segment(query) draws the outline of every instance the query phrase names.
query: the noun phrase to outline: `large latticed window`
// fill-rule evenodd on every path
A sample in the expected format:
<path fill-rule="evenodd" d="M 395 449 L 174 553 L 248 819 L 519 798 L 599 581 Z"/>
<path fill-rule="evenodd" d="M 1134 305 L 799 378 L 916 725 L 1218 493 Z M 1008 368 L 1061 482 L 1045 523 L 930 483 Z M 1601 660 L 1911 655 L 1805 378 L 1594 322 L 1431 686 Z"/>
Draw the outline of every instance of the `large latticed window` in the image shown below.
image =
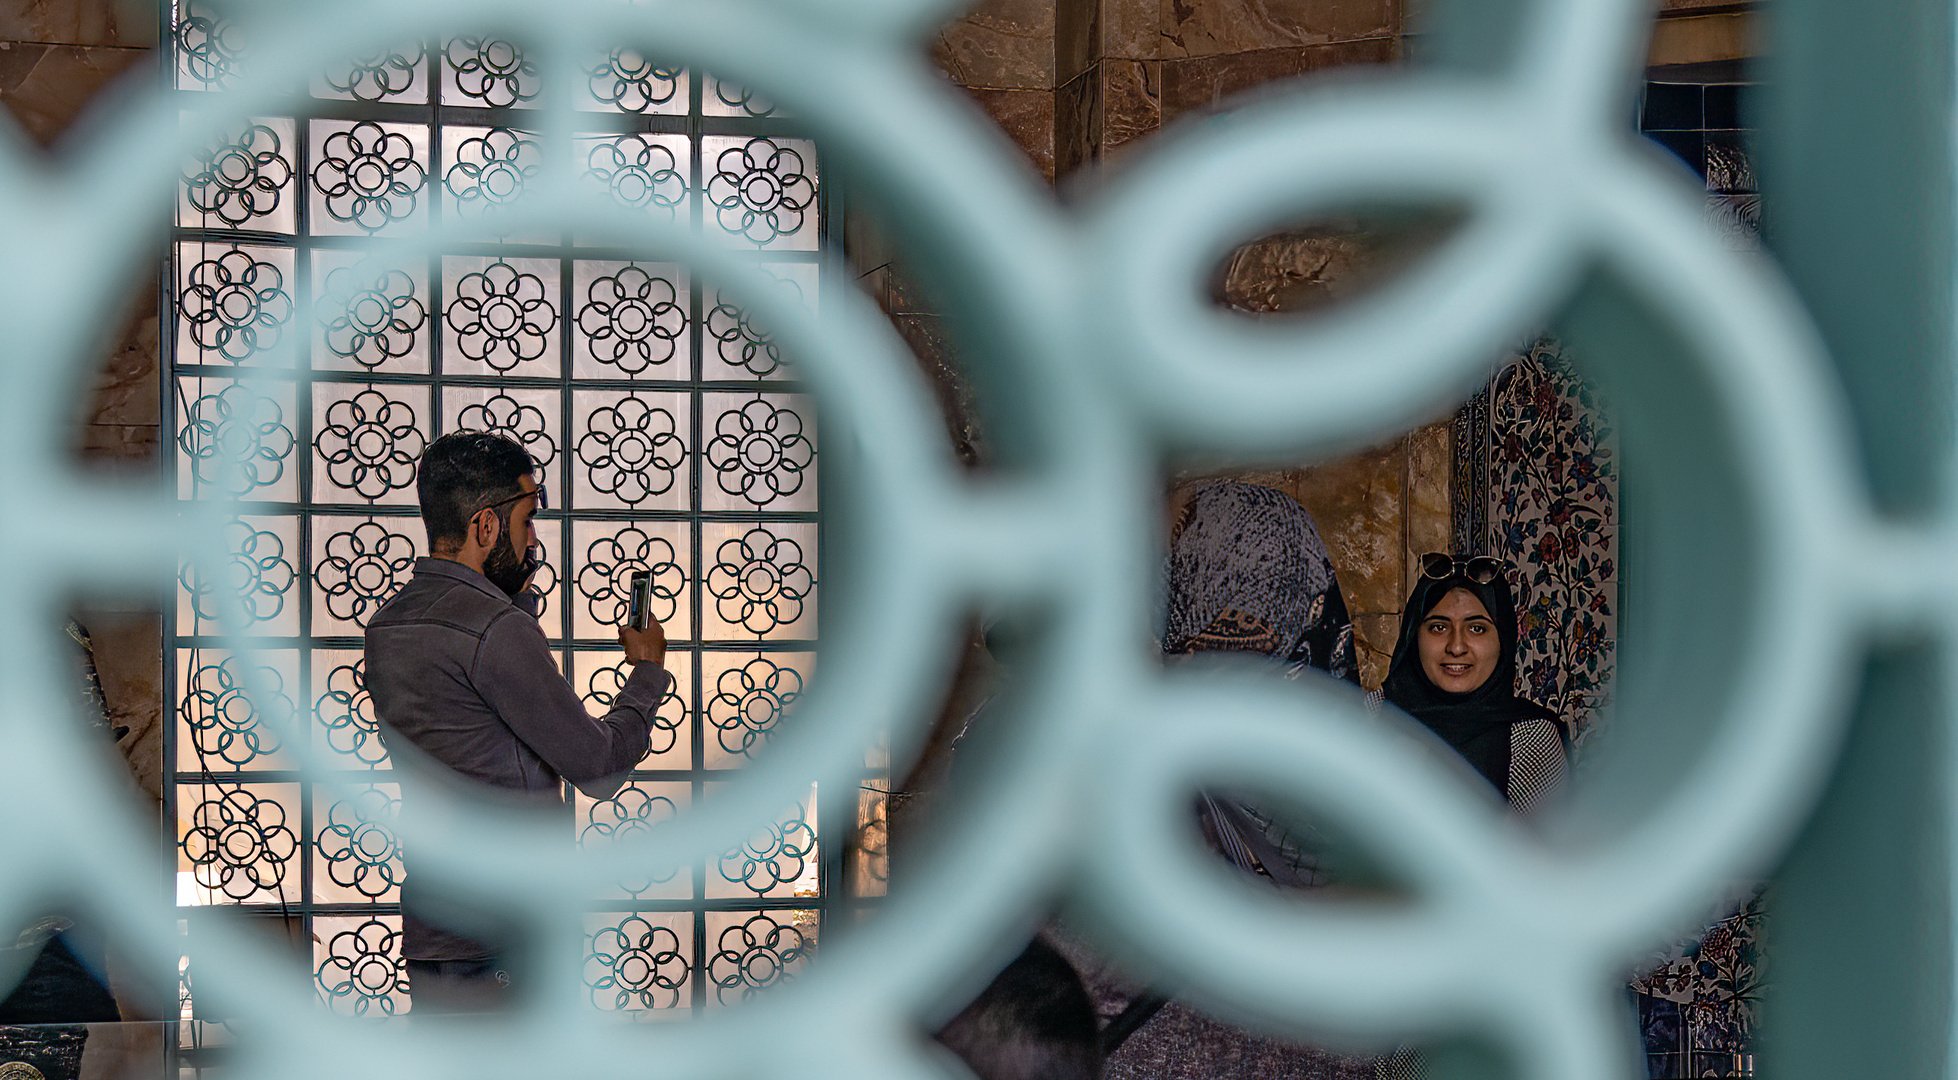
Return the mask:
<path fill-rule="evenodd" d="M 734 305 L 678 266 L 643 262 L 569 236 L 508 235 L 411 260 L 382 261 L 367 241 L 488 213 L 521 197 L 545 150 L 531 131 L 543 91 L 536 66 L 508 41 L 461 37 L 364 58 L 320 74 L 301 113 L 243 122 L 185 166 L 167 286 L 168 417 L 180 500 L 236 499 L 229 578 L 183 574 L 174 614 L 174 802 L 182 905 L 240 905 L 279 917 L 308 949 L 319 992 L 336 1011 L 377 1016 L 408 1005 L 399 957 L 400 851 L 383 823 L 399 794 L 362 681 L 361 628 L 426 552 L 413 489 L 417 459 L 432 440 L 455 429 L 493 429 L 519 440 L 538 461 L 551 508 L 540 515 L 542 622 L 575 691 L 601 713 L 624 678 L 615 638 L 633 570 L 650 570 L 675 681 L 638 772 L 615 799 L 576 799 L 579 838 L 605 837 L 680 812 L 762 745 L 809 675 L 816 633 L 819 540 L 814 415 L 769 339 Z M 625 50 L 589 58 L 575 150 L 594 195 L 729 235 L 814 304 L 824 220 L 814 147 L 766 104 L 704 74 L 664 70 Z M 611 1010 L 699 1009 L 734 1001 L 794 972 L 814 947 L 828 872 L 817 846 L 813 790 L 801 807 L 743 849 L 595 899 L 585 945 L 591 1002 Z M 250 62 L 225 24 L 191 5 L 172 16 L 173 92 L 195 100 Z M 283 742 L 300 730 L 365 789 L 351 802 L 311 790 Z M 218 643 L 222 606 L 241 594 L 255 651 L 233 656 Z M 299 717 L 291 728 L 260 723 L 269 708 Z"/>

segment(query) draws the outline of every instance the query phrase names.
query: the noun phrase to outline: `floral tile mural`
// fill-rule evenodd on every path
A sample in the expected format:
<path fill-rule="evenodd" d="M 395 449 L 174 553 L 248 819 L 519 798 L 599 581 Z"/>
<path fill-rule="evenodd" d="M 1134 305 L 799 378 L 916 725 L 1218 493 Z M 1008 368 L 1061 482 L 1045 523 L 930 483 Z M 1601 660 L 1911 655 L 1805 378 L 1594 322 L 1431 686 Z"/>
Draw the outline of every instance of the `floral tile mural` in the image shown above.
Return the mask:
<path fill-rule="evenodd" d="M 1758 890 L 1728 916 L 1713 924 L 1696 938 L 1684 941 L 1652 961 L 1633 985 L 1639 996 L 1640 1029 L 1651 1077 L 1751 1076 L 1753 1036 L 1762 986 L 1759 938 L 1764 916 L 1763 896 Z"/>
<path fill-rule="evenodd" d="M 1561 342 L 1544 336 L 1506 358 L 1485 387 L 1455 416 L 1454 536 L 1457 553 L 1499 555 L 1513 562 L 1519 624 L 1519 692 L 1559 712 L 1581 744 L 1598 710 L 1608 704 L 1615 670 L 1619 600 L 1618 457 L 1614 426 L 1594 391 L 1582 380 Z M 1703 932 L 1651 958 L 1634 981 L 1649 1077 L 1752 1076 L 1752 1036 L 1761 983 L 1757 971 L 1762 902 L 1758 893 Z"/>
<path fill-rule="evenodd" d="M 1580 379 L 1559 342 L 1544 336 L 1512 356 L 1457 418 L 1456 547 L 1463 554 L 1490 553 L 1513 562 L 1519 624 L 1519 692 L 1561 714 L 1577 737 L 1588 731 L 1594 712 L 1607 702 L 1615 666 L 1618 571 L 1617 532 L 1618 477 L 1614 429 L 1589 386 Z"/>

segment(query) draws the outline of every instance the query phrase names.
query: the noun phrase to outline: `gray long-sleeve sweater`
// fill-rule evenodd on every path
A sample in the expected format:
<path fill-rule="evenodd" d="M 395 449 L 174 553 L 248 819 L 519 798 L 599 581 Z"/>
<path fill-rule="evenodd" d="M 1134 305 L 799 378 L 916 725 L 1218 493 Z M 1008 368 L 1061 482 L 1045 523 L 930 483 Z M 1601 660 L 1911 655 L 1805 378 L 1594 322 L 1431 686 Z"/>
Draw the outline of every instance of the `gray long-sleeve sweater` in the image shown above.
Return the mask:
<path fill-rule="evenodd" d="M 481 574 L 450 559 L 419 558 L 413 578 L 370 619 L 365 634 L 365 677 L 384 740 L 393 755 L 402 740 L 463 777 L 546 804 L 561 803 L 561 779 L 596 799 L 614 794 L 648 747 L 652 717 L 672 678 L 658 664 L 637 664 L 603 719 L 592 718 L 553 661 L 548 642 L 536 619 L 516 605 Z M 495 954 L 496 948 L 432 926 L 414 914 L 414 886 L 404 883 L 404 957 L 420 960 L 478 959 Z M 412 882 L 412 855 L 406 853 L 408 876 Z M 412 805 L 414 794 L 407 790 L 403 802 Z"/>

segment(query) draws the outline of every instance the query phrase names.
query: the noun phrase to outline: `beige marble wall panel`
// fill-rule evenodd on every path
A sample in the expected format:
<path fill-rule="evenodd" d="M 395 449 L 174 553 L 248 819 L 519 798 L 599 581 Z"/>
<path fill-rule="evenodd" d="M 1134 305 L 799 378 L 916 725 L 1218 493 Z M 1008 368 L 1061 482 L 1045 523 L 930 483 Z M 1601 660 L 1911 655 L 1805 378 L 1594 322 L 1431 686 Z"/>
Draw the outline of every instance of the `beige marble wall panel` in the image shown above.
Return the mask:
<path fill-rule="evenodd" d="M 93 472 L 106 473 L 117 476 L 144 477 L 159 474 L 161 466 L 156 456 L 159 446 L 159 427 L 153 424 L 141 425 L 89 424 L 84 427 L 77 453 Z"/>
<path fill-rule="evenodd" d="M 893 320 L 901 338 L 905 341 L 932 385 L 940 406 L 948 441 L 956 458 L 967 466 L 979 465 L 989 458 L 989 450 L 980 425 L 980 412 L 972 388 L 956 358 L 955 347 L 944 318 L 937 315 L 896 315 Z"/>
<path fill-rule="evenodd" d="M 921 286 L 907 271 L 901 259 L 890 266 L 887 286 L 889 310 L 892 314 L 928 314 L 936 312 L 938 308 L 934 301 L 925 293 Z"/>
<path fill-rule="evenodd" d="M 1646 64 L 1652 66 L 1739 60 L 1759 55 L 1753 18 L 1745 13 L 1725 13 L 1659 19 L 1655 25 L 1653 38 Z"/>
<path fill-rule="evenodd" d="M 8 41 L 68 45 L 146 47 L 156 44 L 158 33 L 157 7 L 127 0 L 0 0 L 0 38 Z"/>
<path fill-rule="evenodd" d="M 1330 306 L 1352 290 L 1356 281 L 1365 278 L 1372 251 L 1360 231 L 1328 232 L 1290 233 L 1256 240 L 1235 250 L 1224 270 L 1222 299 L 1229 307 L 1249 313 L 1264 314 L 1309 312 Z"/>
<path fill-rule="evenodd" d="M 933 42 L 932 58 L 959 85 L 970 88 L 1051 90 L 1055 85 L 1055 0 L 984 0 L 974 10 L 944 27 Z"/>
<path fill-rule="evenodd" d="M 1452 497 L 1453 443 L 1452 421 L 1442 421 L 1417 430 L 1406 437 L 1404 518 L 1406 563 L 1405 581 L 1410 585 L 1416 578 L 1419 555 L 1432 551 L 1451 552 L 1453 543 Z"/>
<path fill-rule="evenodd" d="M 155 293 L 153 287 L 142 290 L 147 301 L 130 321 L 122 338 L 94 383 L 86 422 L 94 425 L 153 426 L 159 424 L 159 324 Z"/>
<path fill-rule="evenodd" d="M 1009 90 L 968 88 L 968 92 L 1016 144 L 1025 152 L 1028 162 L 1043 181 L 1051 185 L 1055 174 L 1055 93 L 1050 90 Z"/>
<path fill-rule="evenodd" d="M 1145 61 L 1106 59 L 1101 65 L 1103 127 L 1099 150 L 1104 160 L 1134 141 L 1158 130 L 1163 122 L 1162 97 L 1162 62 Z"/>
<path fill-rule="evenodd" d="M 155 477 L 159 469 L 160 380 L 157 300 L 153 280 L 140 289 L 136 308 L 96 377 L 88 399 L 78 410 L 74 451 L 92 472 L 137 478 Z"/>
<path fill-rule="evenodd" d="M 1336 67 L 1393 63 L 1398 57 L 1398 43 L 1394 38 L 1383 38 L 1299 48 L 1277 48 L 1181 60 L 1164 60 L 1162 82 L 1162 111 L 1165 124 L 1185 113 L 1214 110 L 1235 94 L 1278 80 Z"/>
<path fill-rule="evenodd" d="M 1103 57 L 1142 60 L 1158 59 L 1161 55 L 1164 0 L 1100 0 L 1100 17 Z"/>
<path fill-rule="evenodd" d="M 892 272 L 887 264 L 859 274 L 855 279 L 858 287 L 863 293 L 873 299 L 888 316 L 891 312 L 889 281 Z"/>
<path fill-rule="evenodd" d="M 1054 126 L 1055 179 L 1057 184 L 1100 157 L 1104 122 L 1102 93 L 1104 64 L 1098 63 L 1057 89 L 1054 96 L 1055 121 Z"/>
<path fill-rule="evenodd" d="M 1399 30 L 1398 0 L 1168 0 L 1163 9 L 1162 54 L 1165 58 L 1212 56 L 1278 47 L 1323 44 L 1391 35 Z"/>
<path fill-rule="evenodd" d="M 30 135 L 43 145 L 51 145 L 105 85 L 152 54 L 143 50 L 122 48 L 24 45 L 0 42 L 8 47 L 0 48 L 0 100 Z"/>
<path fill-rule="evenodd" d="M 1397 643 L 1400 623 L 1399 614 L 1362 614 L 1353 616 L 1356 652 L 1362 687 L 1370 691 L 1378 689 L 1384 682 L 1391 663 L 1393 651 Z"/>
<path fill-rule="evenodd" d="M 1291 493 L 1311 514 L 1327 546 L 1351 613 L 1377 614 L 1398 613 L 1404 600 L 1404 538 L 1403 505 L 1405 474 L 1405 446 L 1400 442 L 1360 452 L 1340 460 L 1293 471 Z"/>
<path fill-rule="evenodd" d="M 163 793 L 163 724 L 168 714 L 162 709 L 163 661 L 161 617 L 153 611 L 111 610 L 83 610 L 76 614 L 89 630 L 110 723 L 130 728 L 118 745 L 129 765 L 135 785 L 160 804 Z"/>
<path fill-rule="evenodd" d="M 1055 64 L 1054 85 L 1058 87 L 1080 76 L 1102 56 L 1102 49 L 1099 0 L 1054 0 L 1054 44 Z"/>

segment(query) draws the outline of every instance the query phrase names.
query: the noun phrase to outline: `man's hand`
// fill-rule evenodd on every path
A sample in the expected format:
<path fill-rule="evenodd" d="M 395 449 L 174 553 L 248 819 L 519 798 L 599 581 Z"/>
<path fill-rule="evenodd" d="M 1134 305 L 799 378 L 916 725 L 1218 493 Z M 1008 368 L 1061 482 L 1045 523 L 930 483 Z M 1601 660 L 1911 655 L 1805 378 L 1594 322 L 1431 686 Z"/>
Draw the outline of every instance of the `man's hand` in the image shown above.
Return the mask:
<path fill-rule="evenodd" d="M 660 623 L 654 619 L 646 629 L 636 630 L 627 625 L 621 625 L 618 632 L 619 640 L 629 664 L 636 665 L 645 661 L 662 665 L 666 651 L 666 636 Z"/>

